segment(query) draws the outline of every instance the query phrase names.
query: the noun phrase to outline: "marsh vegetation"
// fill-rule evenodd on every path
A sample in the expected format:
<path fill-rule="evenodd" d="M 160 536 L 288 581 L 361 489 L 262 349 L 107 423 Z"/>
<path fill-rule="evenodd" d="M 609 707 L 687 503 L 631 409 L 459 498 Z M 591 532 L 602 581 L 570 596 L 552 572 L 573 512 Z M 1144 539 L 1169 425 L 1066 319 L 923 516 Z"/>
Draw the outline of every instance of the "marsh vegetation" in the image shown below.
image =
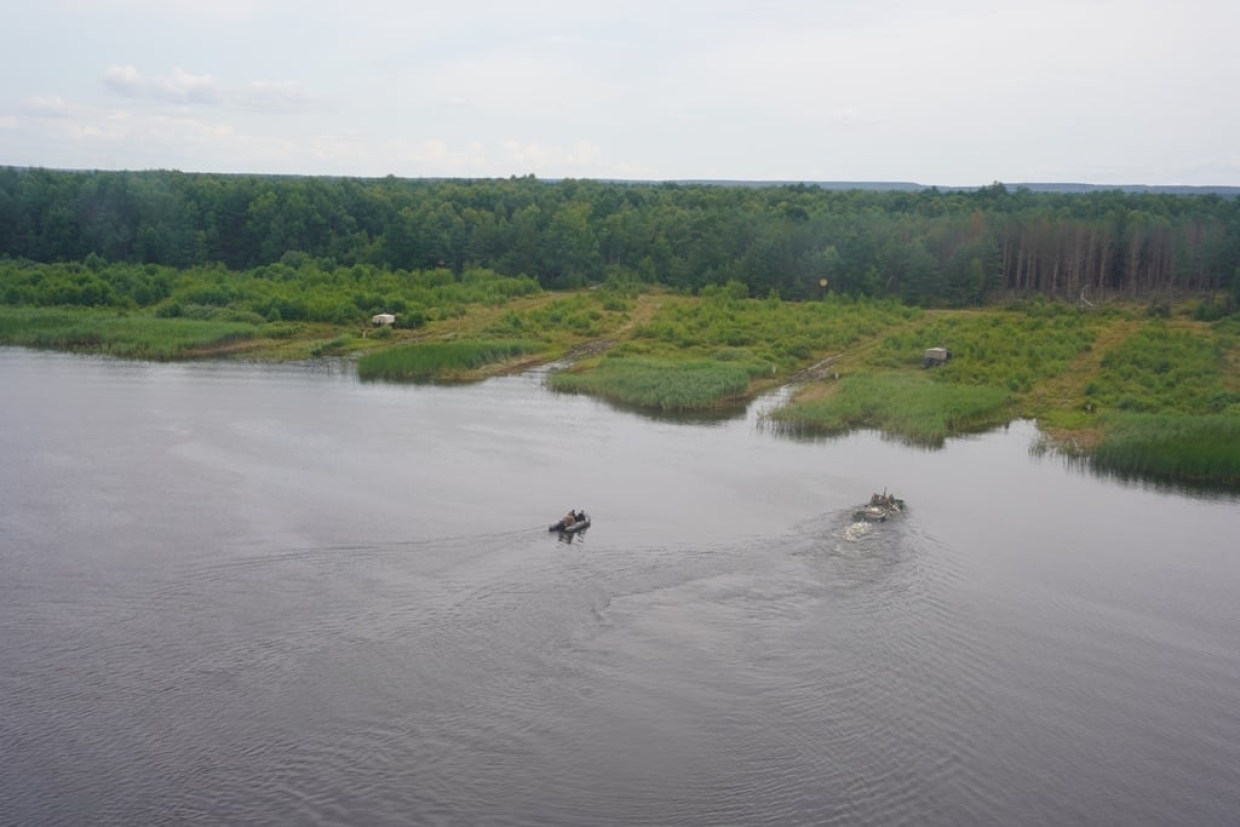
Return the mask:
<path fill-rule="evenodd" d="M 889 301 L 842 297 L 796 303 L 747 297 L 736 283 L 690 297 L 618 283 L 568 294 L 540 292 L 497 302 L 487 298 L 457 306 L 450 290 L 443 306 L 431 305 L 419 326 L 375 329 L 306 322 L 268 322 L 239 307 L 173 316 L 149 311 L 95 311 L 79 308 L 0 308 L 0 341 L 8 344 L 103 353 L 123 358 L 176 359 L 227 356 L 268 359 L 355 358 L 361 378 L 394 381 L 473 381 L 501 371 L 566 359 L 572 364 L 548 374 L 547 385 L 558 391 L 590 394 L 650 411 L 693 412 L 731 408 L 771 387 L 792 382 L 794 391 L 786 405 L 769 413 L 771 424 L 790 433 L 834 435 L 863 427 L 925 445 L 1020 418 L 1036 418 L 1057 450 L 1089 456 L 1101 467 L 1139 475 L 1240 485 L 1240 440 L 1240 326 L 1232 317 L 1200 322 L 1190 302 L 1165 315 L 1136 304 L 1089 310 L 1041 300 L 988 309 L 926 310 Z M 951 347 L 952 361 L 931 369 L 922 368 L 921 353 L 934 345 Z"/>
<path fill-rule="evenodd" d="M 364 380 L 418 381 L 459 379 L 485 367 L 544 350 L 546 346 L 541 343 L 517 340 L 484 340 L 476 341 L 431 342 L 405 345 L 367 354 L 360 358 L 357 366 L 359 377 Z"/>
<path fill-rule="evenodd" d="M 274 341 L 296 333 L 291 327 L 266 325 L 260 320 L 246 319 L 243 314 L 225 314 L 213 319 L 166 319 L 143 313 L 109 313 L 77 308 L 40 309 L 36 308 L 0 308 L 0 343 L 38 348 L 92 352 L 123 358 L 150 360 L 174 360 L 223 352 L 265 338 Z"/>
<path fill-rule="evenodd" d="M 842 434 L 857 428 L 870 428 L 920 444 L 939 445 L 949 436 L 1001 424 L 1011 418 L 1005 410 L 1010 398 L 1006 390 L 994 386 L 950 384 L 914 373 L 856 374 L 843 378 L 830 395 L 793 402 L 771 413 L 770 418 L 783 429 L 796 433 Z"/>
<path fill-rule="evenodd" d="M 548 386 L 559 391 L 590 393 L 623 404 L 667 412 L 699 411 L 737 402 L 746 397 L 753 374 L 765 374 L 764 364 L 756 362 L 739 363 L 710 360 L 683 360 L 657 359 L 620 354 L 606 357 L 591 370 L 579 372 L 560 371 L 548 377 Z"/>

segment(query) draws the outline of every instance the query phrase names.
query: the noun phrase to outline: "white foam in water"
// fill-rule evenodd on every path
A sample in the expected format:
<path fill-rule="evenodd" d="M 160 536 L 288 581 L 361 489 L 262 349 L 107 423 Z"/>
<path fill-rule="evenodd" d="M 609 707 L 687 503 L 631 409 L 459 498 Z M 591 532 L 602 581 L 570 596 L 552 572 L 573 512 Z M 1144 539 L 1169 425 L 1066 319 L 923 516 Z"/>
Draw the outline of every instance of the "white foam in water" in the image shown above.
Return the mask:
<path fill-rule="evenodd" d="M 873 528 L 873 524 L 865 521 L 858 521 L 850 524 L 844 531 L 844 538 L 848 541 L 855 542 L 871 532 Z"/>

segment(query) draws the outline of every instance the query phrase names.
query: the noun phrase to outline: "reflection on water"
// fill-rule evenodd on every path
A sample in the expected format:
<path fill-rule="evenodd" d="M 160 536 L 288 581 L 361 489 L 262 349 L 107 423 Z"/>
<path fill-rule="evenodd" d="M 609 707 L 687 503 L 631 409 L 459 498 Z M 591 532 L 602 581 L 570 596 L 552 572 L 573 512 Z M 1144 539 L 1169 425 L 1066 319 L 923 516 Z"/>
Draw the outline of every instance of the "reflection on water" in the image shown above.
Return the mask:
<path fill-rule="evenodd" d="M 1044 460 L 1057 462 L 1066 470 L 1076 474 L 1087 475 L 1125 487 L 1160 493 L 1204 499 L 1213 499 L 1225 502 L 1240 502 L 1240 495 L 1234 487 L 1209 482 L 1168 480 L 1103 467 L 1095 464 L 1089 457 L 1060 452 L 1040 438 L 1031 444 L 1029 450 L 1030 455 Z"/>
<path fill-rule="evenodd" d="M 748 406 L 743 404 L 735 405 L 726 405 L 706 410 L 664 410 L 625 403 L 613 400 L 600 400 L 615 410 L 635 415 L 657 422 L 709 425 L 716 425 L 746 418 L 749 412 Z M 583 396 L 575 391 L 549 390 L 549 393 L 559 396 Z"/>
<path fill-rule="evenodd" d="M 741 417 L 708 423 L 652 419 L 583 397 L 548 394 L 536 373 L 453 388 L 359 383 L 347 369 L 307 366 L 147 365 L 0 349 L 0 456 L 0 741 L 0 823 L 673 824 L 1226 824 L 1240 811 L 1240 651 L 1240 561 L 1234 553 L 1240 508 L 1236 498 L 1121 484 L 1028 453 L 1037 433 L 1029 423 L 949 442 L 939 451 L 912 450 L 869 433 L 818 441 L 784 440 L 761 426 L 762 399 Z M 884 523 L 855 523 L 853 508 L 883 487 L 899 493 L 910 510 Z M 547 531 L 547 517 L 576 502 L 598 521 L 576 536 Z"/>

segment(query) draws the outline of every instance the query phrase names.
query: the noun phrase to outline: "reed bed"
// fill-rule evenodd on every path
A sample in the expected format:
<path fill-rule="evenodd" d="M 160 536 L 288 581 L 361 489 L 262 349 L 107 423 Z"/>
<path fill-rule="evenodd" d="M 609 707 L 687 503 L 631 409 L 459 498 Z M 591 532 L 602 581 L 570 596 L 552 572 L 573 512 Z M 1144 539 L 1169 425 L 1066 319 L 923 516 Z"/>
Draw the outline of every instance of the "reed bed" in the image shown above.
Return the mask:
<path fill-rule="evenodd" d="M 0 343 L 28 347 L 104 354 L 121 358 L 164 361 L 196 357 L 201 352 L 256 338 L 260 329 L 253 323 L 160 318 L 144 315 L 103 314 L 97 311 L 58 310 L 0 307 Z"/>
<path fill-rule="evenodd" d="M 1110 427 L 1093 454 L 1093 461 L 1099 469 L 1127 476 L 1153 477 L 1171 480 L 1230 485 L 1240 485 L 1240 416 L 1230 415 L 1186 416 L 1171 414 L 1120 413 L 1108 417 Z"/>
<path fill-rule="evenodd" d="M 359 377 L 364 380 L 422 381 L 455 379 L 487 365 L 542 351 L 547 347 L 542 343 L 525 340 L 491 340 L 485 341 L 440 342 L 407 345 L 365 355 L 358 362 Z"/>
<path fill-rule="evenodd" d="M 748 388 L 751 375 L 768 370 L 767 366 L 754 363 L 720 362 L 709 360 L 677 361 L 635 357 L 614 357 L 605 359 L 591 372 L 558 372 L 548 377 L 547 384 L 554 390 L 596 395 L 619 403 L 668 412 L 700 411 L 722 406 L 744 395 Z"/>
<path fill-rule="evenodd" d="M 860 428 L 873 428 L 918 444 L 939 445 L 950 435 L 991 427 L 1007 421 L 1008 391 L 996 387 L 949 384 L 918 374 L 886 373 L 850 376 L 841 380 L 835 392 L 828 397 L 791 403 L 770 413 L 769 417 L 777 427 L 792 433 L 834 435 Z"/>

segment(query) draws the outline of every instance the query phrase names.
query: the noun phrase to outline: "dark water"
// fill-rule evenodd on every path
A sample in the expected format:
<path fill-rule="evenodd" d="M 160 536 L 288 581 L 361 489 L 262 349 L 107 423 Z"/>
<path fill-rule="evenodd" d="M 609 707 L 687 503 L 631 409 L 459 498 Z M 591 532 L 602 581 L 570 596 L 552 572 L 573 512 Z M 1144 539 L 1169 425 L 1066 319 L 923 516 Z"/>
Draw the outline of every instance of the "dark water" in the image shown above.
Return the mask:
<path fill-rule="evenodd" d="M 1240 815 L 1240 505 L 1235 498 L 1159 490 L 1097 478 L 1028 452 L 1035 431 L 1025 424 L 924 452 L 869 436 L 805 443 L 772 436 L 750 415 L 719 422 L 661 422 L 543 389 L 537 373 L 460 388 L 362 385 L 342 366 L 143 365 L 0 348 L 0 824 L 848 824 L 1237 824 Z M 911 506 L 900 522 L 855 527 L 850 507 L 888 485 Z M 595 524 L 570 545 L 544 529 L 570 507 L 590 510 Z"/>

